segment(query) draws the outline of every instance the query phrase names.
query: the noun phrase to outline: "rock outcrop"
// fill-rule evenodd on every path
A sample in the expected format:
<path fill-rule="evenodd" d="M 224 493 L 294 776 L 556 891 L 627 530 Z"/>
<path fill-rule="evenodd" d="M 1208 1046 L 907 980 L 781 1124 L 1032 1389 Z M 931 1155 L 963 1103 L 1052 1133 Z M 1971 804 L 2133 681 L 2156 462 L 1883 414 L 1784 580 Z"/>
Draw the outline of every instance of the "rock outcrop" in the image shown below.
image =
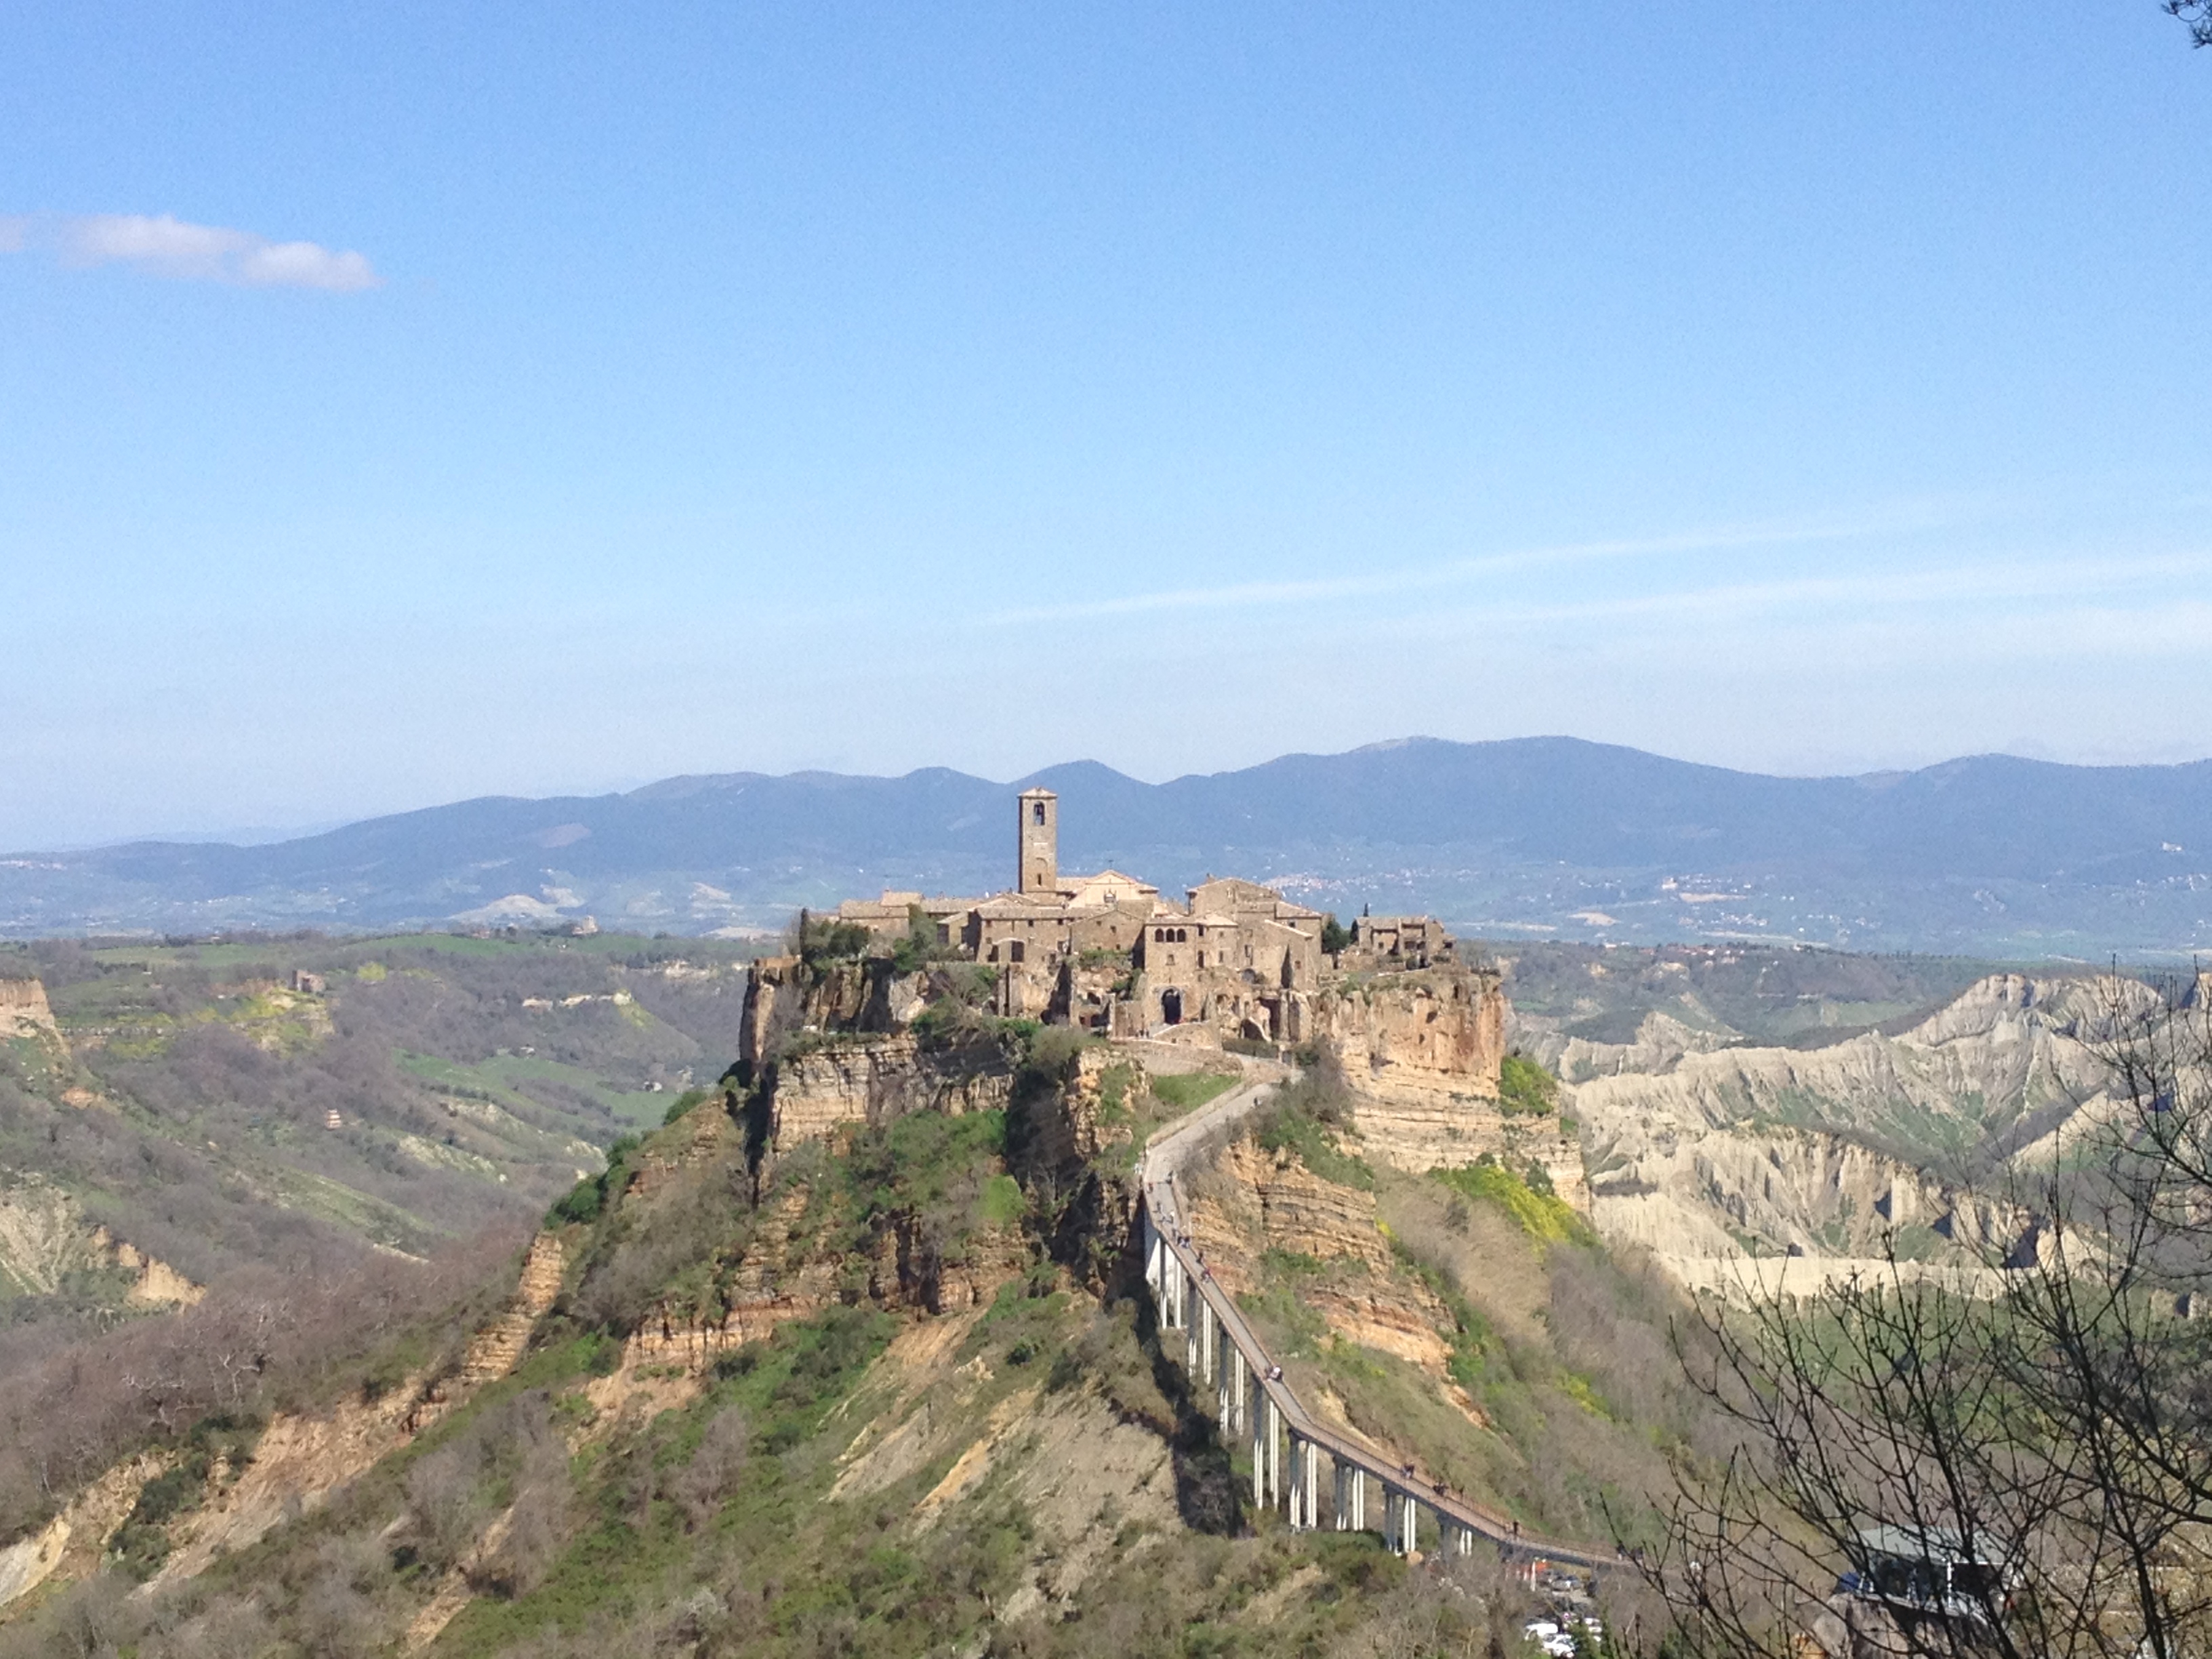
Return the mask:
<path fill-rule="evenodd" d="M 507 1310 L 472 1340 L 464 1361 L 460 1379 L 465 1386 L 472 1386 L 509 1375 L 522 1358 L 538 1321 L 553 1307 L 562 1287 L 566 1254 L 557 1235 L 543 1231 L 532 1240 L 514 1294 Z"/>
<path fill-rule="evenodd" d="M 1190 1218 L 1194 1241 L 1207 1268 L 1233 1297 L 1260 1288 L 1261 1258 L 1268 1250 L 1310 1259 L 1322 1269 L 1301 1288 L 1300 1301 L 1323 1319 L 1330 1331 L 1350 1341 L 1393 1354 L 1441 1376 L 1449 1350 L 1438 1329 L 1451 1323 L 1448 1310 L 1427 1290 L 1392 1273 L 1393 1256 L 1370 1192 L 1322 1179 L 1289 1152 L 1268 1152 L 1249 1139 L 1239 1139 L 1223 1153 L 1209 1178 L 1193 1185 Z"/>
<path fill-rule="evenodd" d="M 1543 1163 L 1570 1201 L 1580 1198 L 1581 1174 L 1579 1152 L 1554 1121 L 1509 1127 L 1500 1109 L 1498 1086 L 1507 1009 L 1496 973 L 1450 962 L 1413 971 L 1349 978 L 1314 1000 L 1313 1039 L 1336 1064 L 1357 1099 L 1357 1121 L 1369 1155 L 1410 1172 L 1466 1164 L 1488 1151 Z"/>
<path fill-rule="evenodd" d="M 149 1310 L 197 1304 L 204 1290 L 166 1263 L 113 1237 L 106 1227 L 90 1224 L 68 1192 L 28 1175 L 15 1185 L 0 1188 L 0 1294 L 53 1295 L 86 1274 L 118 1274 L 119 1303 L 124 1307 Z"/>
<path fill-rule="evenodd" d="M 1317 996 L 1312 1012 L 1311 1037 L 1332 1054 L 1357 1088 L 1379 1095 L 1456 1093 L 1495 1097 L 1504 1045 L 1505 1001 L 1495 971 L 1454 963 L 1413 971 L 1349 979 Z"/>
<path fill-rule="evenodd" d="M 794 1037 L 817 1033 L 885 1033 L 899 1030 L 924 1007 L 930 979 L 925 972 L 902 975 L 884 957 L 811 961 L 795 955 L 762 958 L 750 966 L 740 1029 L 739 1071 L 749 1073 L 783 1051 Z"/>
<path fill-rule="evenodd" d="M 37 1031 L 58 1039 L 59 1035 L 42 981 L 35 978 L 15 979 L 0 978 L 0 1039 Z"/>
<path fill-rule="evenodd" d="M 1581 1121 L 1595 1224 L 1609 1239 L 1645 1246 L 1693 1284 L 1714 1279 L 1712 1262 L 1756 1253 L 1847 1261 L 1877 1256 L 1892 1233 L 1907 1255 L 1944 1260 L 1954 1247 L 2007 1243 L 2025 1221 L 2006 1204 L 1966 1197 L 1962 1182 L 1930 1171 L 1941 1161 L 2001 1173 L 2003 1158 L 2021 1143 L 2051 1145 L 2059 1125 L 2110 1114 L 2104 1068 L 2092 1044 L 2112 1023 L 2147 1011 L 2153 992 L 2137 983 L 2106 978 L 2045 981 L 2009 974 L 1987 978 L 1918 1025 L 1895 1036 L 1867 1033 L 1824 1048 L 1670 1048 L 1649 1073 L 1626 1069 L 1626 1055 L 1570 1054 L 1569 1110 Z M 1621 1066 L 1613 1075 L 1588 1075 L 1601 1057 Z"/>
<path fill-rule="evenodd" d="M 796 1050 L 769 1063 L 764 1084 L 775 1146 L 782 1149 L 806 1140 L 830 1139 L 840 1125 L 863 1123 L 876 1127 L 913 1111 L 932 1109 L 954 1114 L 1005 1107 L 1010 1097 L 1012 1069 L 996 1046 L 982 1044 L 939 1052 L 926 1051 L 915 1036 L 902 1034 L 842 1038 Z"/>

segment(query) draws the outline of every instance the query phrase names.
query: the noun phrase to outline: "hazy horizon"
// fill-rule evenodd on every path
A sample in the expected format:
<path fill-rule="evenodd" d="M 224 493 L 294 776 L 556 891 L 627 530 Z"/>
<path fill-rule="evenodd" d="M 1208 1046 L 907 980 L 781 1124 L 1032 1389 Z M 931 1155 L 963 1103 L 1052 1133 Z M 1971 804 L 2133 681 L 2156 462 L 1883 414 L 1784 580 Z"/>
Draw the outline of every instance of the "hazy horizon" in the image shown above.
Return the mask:
<path fill-rule="evenodd" d="M 0 848 L 3 854 L 73 853 L 141 842 L 255 846 L 311 837 L 366 821 L 487 799 L 596 799 L 623 795 L 675 778 L 757 773 L 781 777 L 804 772 L 837 772 L 834 768 L 796 767 L 767 774 L 760 768 L 737 767 L 723 769 L 693 768 L 654 777 L 628 778 L 605 783 L 515 791 L 483 791 L 436 799 L 419 799 L 344 817 L 305 821 L 295 824 L 200 825 L 133 832 L 82 842 L 27 842 Z M 1792 772 L 1765 769 L 1723 766 L 1723 769 L 1768 776 L 1814 779 L 1903 774 L 1964 760 L 1999 757 L 2065 765 L 2184 765 L 2212 759 L 2212 750 L 2169 761 L 2074 761 L 2059 757 L 1991 750 L 1951 756 L 1913 765 Z M 1006 786 L 1061 766 L 1101 763 L 1088 756 L 1075 756 L 997 776 L 927 760 L 895 770 L 844 774 L 841 775 L 896 778 L 930 769 L 947 769 Z M 1552 738 L 1596 743 L 1566 733 L 1529 733 L 1520 738 L 1443 739 L 1424 733 L 1380 739 L 1338 751 L 1288 751 L 1246 764 L 1255 765 L 1297 753 L 1346 753 L 1422 741 L 1509 742 Z M 1220 775 L 1248 769 L 1238 765 L 1147 776 L 1117 767 L 1110 769 L 1140 783 L 1158 786 L 1191 776 Z M 1648 750 L 1639 751 L 1692 764 L 1723 765 L 1689 756 Z"/>

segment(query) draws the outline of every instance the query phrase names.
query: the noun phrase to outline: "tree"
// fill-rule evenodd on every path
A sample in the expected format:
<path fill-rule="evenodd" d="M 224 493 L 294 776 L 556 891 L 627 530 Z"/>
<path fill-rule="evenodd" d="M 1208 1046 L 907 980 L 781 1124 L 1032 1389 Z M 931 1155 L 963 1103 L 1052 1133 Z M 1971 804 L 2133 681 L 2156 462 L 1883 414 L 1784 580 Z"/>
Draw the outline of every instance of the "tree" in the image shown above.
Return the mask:
<path fill-rule="evenodd" d="M 1808 1294 L 1700 1314 L 1692 1379 L 1737 1431 L 1733 1455 L 1702 1468 L 1682 1462 L 1665 1546 L 1644 1567 L 1674 1609 L 1691 1652 L 1739 1656 L 1796 1651 L 1801 1632 L 1832 1653 L 2179 1656 L 2212 1648 L 2212 1322 L 2194 1317 L 2212 1285 L 2212 1012 L 2199 1000 L 2146 1005 L 2114 981 L 2100 1034 L 2112 1083 L 2074 1114 L 2072 1127 L 1986 1195 L 1979 1261 L 1936 1273 L 1891 1255 L 1881 1271 Z"/>
<path fill-rule="evenodd" d="M 2183 21 L 2190 31 L 2193 46 L 2199 47 L 2212 46 L 2212 0 L 2163 0 L 2164 9 L 2167 14 Z"/>

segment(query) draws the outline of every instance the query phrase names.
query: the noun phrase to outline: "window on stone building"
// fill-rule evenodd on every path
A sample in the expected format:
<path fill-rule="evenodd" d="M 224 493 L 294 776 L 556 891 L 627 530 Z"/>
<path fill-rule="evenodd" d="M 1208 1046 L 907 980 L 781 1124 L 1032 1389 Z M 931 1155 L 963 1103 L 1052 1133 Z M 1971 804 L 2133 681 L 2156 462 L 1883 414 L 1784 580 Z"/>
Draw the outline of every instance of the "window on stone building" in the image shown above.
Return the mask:
<path fill-rule="evenodd" d="M 1046 823 L 1046 809 L 1043 801 L 1032 802 L 1032 823 L 1041 826 Z"/>
<path fill-rule="evenodd" d="M 1010 948 L 1009 960 L 1013 963 L 1022 963 L 1024 959 L 1025 954 L 1024 942 L 1018 940 L 1012 942 Z"/>

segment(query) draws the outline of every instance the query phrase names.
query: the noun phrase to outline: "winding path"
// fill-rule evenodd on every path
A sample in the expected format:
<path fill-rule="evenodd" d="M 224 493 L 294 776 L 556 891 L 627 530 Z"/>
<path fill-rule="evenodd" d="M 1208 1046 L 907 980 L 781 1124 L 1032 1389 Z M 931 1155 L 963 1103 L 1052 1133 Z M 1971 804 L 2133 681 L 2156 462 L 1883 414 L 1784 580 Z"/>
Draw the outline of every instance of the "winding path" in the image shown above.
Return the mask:
<path fill-rule="evenodd" d="M 1164 1328 L 1185 1331 L 1188 1364 L 1194 1378 L 1215 1384 L 1224 1434 L 1249 1434 L 1253 1447 L 1255 1501 L 1263 1506 L 1283 1501 L 1293 1528 L 1321 1528 L 1320 1460 L 1326 1455 L 1333 1471 L 1332 1524 L 1339 1530 L 1366 1530 L 1370 1484 L 1379 1496 L 1377 1531 L 1401 1554 L 1419 1547 L 1424 1510 L 1447 1550 L 1471 1553 L 1475 1537 L 1491 1540 L 1508 1557 L 1604 1570 L 1626 1565 L 1616 1552 L 1529 1535 L 1510 1519 L 1416 1476 L 1372 1447 L 1316 1420 L 1301 1404 L 1233 1299 L 1211 1276 L 1191 1249 L 1177 1178 L 1183 1164 L 1216 1130 L 1244 1121 L 1271 1097 L 1273 1085 L 1255 1080 L 1231 1091 L 1149 1143 L 1137 1164 L 1143 1202 L 1139 1225 L 1146 1274 Z"/>

